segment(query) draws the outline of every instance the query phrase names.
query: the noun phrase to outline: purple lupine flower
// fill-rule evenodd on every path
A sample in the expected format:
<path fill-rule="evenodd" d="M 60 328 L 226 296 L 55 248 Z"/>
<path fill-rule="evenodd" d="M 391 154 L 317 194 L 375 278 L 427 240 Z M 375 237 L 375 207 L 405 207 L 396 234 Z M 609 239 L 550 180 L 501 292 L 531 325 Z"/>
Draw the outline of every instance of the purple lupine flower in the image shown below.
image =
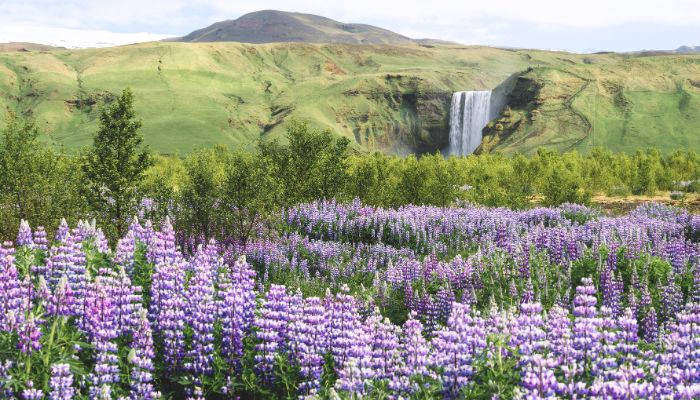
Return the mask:
<path fill-rule="evenodd" d="M 462 298 L 462 303 L 466 305 L 472 306 L 476 304 L 478 300 L 477 295 L 475 291 L 474 286 L 471 282 L 468 282 L 464 290 Z M 517 288 L 516 291 L 517 293 Z"/>
<path fill-rule="evenodd" d="M 46 309 L 48 306 L 48 304 L 51 300 L 52 294 L 43 276 L 40 275 L 36 284 L 35 298 L 38 302 L 42 309 Z"/>
<path fill-rule="evenodd" d="M 365 392 L 363 371 L 358 361 L 358 357 L 349 357 L 345 362 L 342 368 L 338 372 L 338 378 L 336 382 L 336 387 L 340 390 L 348 392 L 360 398 L 364 397 Z M 357 340 L 355 345 L 357 345 Z"/>
<path fill-rule="evenodd" d="M 33 240 L 35 248 L 44 251 L 48 250 L 48 243 L 47 234 L 43 226 L 38 226 L 35 230 L 33 234 Z"/>
<path fill-rule="evenodd" d="M 327 348 L 327 340 L 326 336 L 327 322 L 325 316 L 325 309 L 322 304 L 321 299 L 317 297 L 312 297 L 304 300 L 303 310 L 300 319 L 293 324 L 292 329 L 292 337 L 293 345 L 296 349 L 302 380 L 299 387 L 300 393 L 304 394 L 312 392 L 320 388 L 320 381 L 324 362 L 323 355 Z"/>
<path fill-rule="evenodd" d="M 599 331 L 600 321 L 597 317 L 596 306 L 597 302 L 596 295 L 596 290 L 590 278 L 584 278 L 581 283 L 576 289 L 576 294 L 574 298 L 574 308 L 573 312 L 575 319 L 573 327 L 573 346 L 576 351 L 576 356 L 577 360 L 590 366 L 596 362 L 600 351 L 600 342 L 601 336 Z"/>
<path fill-rule="evenodd" d="M 639 305 L 636 294 L 635 295 L 635 290 L 632 286 L 628 294 L 628 307 L 631 311 L 635 319 L 637 319 L 639 314 Z"/>
<path fill-rule="evenodd" d="M 70 234 L 70 229 L 65 218 L 62 218 L 62 219 L 55 235 L 55 240 L 60 242 L 64 241 L 65 237 Z"/>
<path fill-rule="evenodd" d="M 73 235 L 68 234 L 62 237 L 62 240 L 49 250 L 49 256 L 47 262 L 46 278 L 50 287 L 55 288 L 61 278 L 65 276 L 74 298 L 73 311 L 73 315 L 78 316 L 78 326 L 85 331 L 85 314 L 87 309 L 85 304 L 87 284 L 87 264 L 86 257 L 82 250 L 82 245 L 74 241 Z"/>
<path fill-rule="evenodd" d="M 348 294 L 349 290 L 348 285 L 343 285 L 339 293 L 334 296 L 327 292 L 325 300 L 325 306 L 328 324 L 328 341 L 329 351 L 332 355 L 338 368 L 342 369 L 348 357 L 348 353 L 355 343 L 357 334 L 360 329 L 360 323 L 357 308 L 357 304 L 354 298 Z"/>
<path fill-rule="evenodd" d="M 638 326 L 637 321 L 630 308 L 626 308 L 622 317 L 617 320 L 620 328 L 617 352 L 622 357 L 624 361 L 632 362 L 633 360 L 639 352 L 637 344 L 638 342 Z"/>
<path fill-rule="evenodd" d="M 18 345 L 21 352 L 25 354 L 30 354 L 41 349 L 42 346 L 40 341 L 41 337 L 41 331 L 37 320 L 33 313 L 29 313 L 28 317 L 19 325 L 19 341 Z"/>
<path fill-rule="evenodd" d="M 155 356 L 151 327 L 145 309 L 141 309 L 139 315 L 138 324 L 133 332 L 132 347 L 132 353 L 130 353 L 130 361 L 133 366 L 131 373 L 131 392 L 129 398 L 131 400 L 154 400 L 160 398 L 160 393 L 154 390 L 153 383 L 153 360 Z"/>
<path fill-rule="evenodd" d="M 34 389 L 34 386 L 32 381 L 28 381 L 25 388 L 22 393 L 22 398 L 25 400 L 42 400 L 44 396 L 43 395 L 43 391 L 38 389 Z"/>
<path fill-rule="evenodd" d="M 45 262 L 46 264 L 45 268 L 41 268 L 37 271 L 46 278 L 51 287 L 54 287 L 62 277 L 68 275 L 72 259 L 71 255 L 73 250 L 73 244 L 72 237 L 67 236 L 63 239 L 69 243 L 63 241 L 56 243 L 56 245 L 51 247 L 47 258 Z"/>
<path fill-rule="evenodd" d="M 0 363 L 0 395 L 2 398 L 11 399 L 14 397 L 14 392 L 11 385 L 9 385 L 10 379 L 11 381 L 10 370 L 13 365 L 12 361 L 8 360 L 7 359 L 4 363 Z"/>
<path fill-rule="evenodd" d="M 16 240 L 16 244 L 18 247 L 25 246 L 29 248 L 33 248 L 34 244 L 32 232 L 28 222 L 26 220 L 22 219 L 20 223 L 17 239 Z"/>
<path fill-rule="evenodd" d="M 15 250 L 13 246 L 12 242 L 7 241 L 0 244 L 0 265 L 7 265 L 12 264 L 14 260 Z"/>
<path fill-rule="evenodd" d="M 202 386 L 195 386 L 194 390 L 192 393 L 192 395 L 187 397 L 187 400 L 205 400 L 204 393 L 201 387 Z"/>
<path fill-rule="evenodd" d="M 646 311 L 642 320 L 642 336 L 646 342 L 651 343 L 657 343 L 659 336 L 659 329 L 656 311 L 655 307 L 649 307 Z"/>
<path fill-rule="evenodd" d="M 689 382 L 696 383 L 700 383 L 700 304 L 692 302 L 688 304 L 677 316 L 675 321 L 669 325 L 669 331 L 663 339 L 664 344 L 667 349 L 667 356 L 664 361 L 673 371 L 671 375 L 675 377 L 674 383 Z"/>
<path fill-rule="evenodd" d="M 285 341 L 288 327 L 289 301 L 285 286 L 275 285 L 271 285 L 267 293 L 263 304 L 260 308 L 259 313 L 256 317 L 254 323 L 256 329 L 256 337 L 260 342 L 256 347 L 256 356 L 255 354 L 256 367 L 265 382 L 270 382 L 272 379 L 272 373 L 276 356 L 285 350 Z"/>
<path fill-rule="evenodd" d="M 150 311 L 151 318 L 154 322 L 154 328 L 163 338 L 163 349 L 166 365 L 171 372 L 178 370 L 184 355 L 184 339 L 185 317 L 184 307 L 185 303 L 184 295 L 185 289 L 185 268 L 182 261 L 171 264 L 157 264 L 152 278 Z"/>
<path fill-rule="evenodd" d="M 544 330 L 544 323 L 542 317 L 542 307 L 540 303 L 522 303 L 520 306 L 520 314 L 516 321 L 516 327 L 511 338 L 511 345 L 518 348 L 523 363 L 529 362 L 529 357 L 536 353 L 546 349 L 549 344 L 546 340 L 546 334 Z"/>
<path fill-rule="evenodd" d="M 656 311 L 653 306 L 651 297 L 648 286 L 648 282 L 645 281 L 641 289 L 640 310 L 642 314 L 641 327 L 642 338 L 649 343 L 655 343 L 658 339 L 658 321 Z"/>
<path fill-rule="evenodd" d="M 557 386 L 557 381 L 554 372 L 554 368 L 558 364 L 552 359 L 538 354 L 534 354 L 528 361 L 524 369 L 524 373 L 521 384 L 525 390 L 524 399 L 556 399 L 555 390 Z"/>
<path fill-rule="evenodd" d="M 216 315 L 216 309 L 214 283 L 214 279 L 218 266 L 215 254 L 211 255 L 211 249 L 215 248 L 215 244 L 211 243 L 206 249 L 200 248 L 190 265 L 194 272 L 186 291 L 186 321 L 193 328 L 192 348 L 189 354 L 190 362 L 185 365 L 197 376 L 211 374 L 212 368 L 214 345 L 214 326 Z"/>
<path fill-rule="evenodd" d="M 603 398 L 624 399 L 629 399 L 650 398 L 653 394 L 653 388 L 651 384 L 642 380 L 645 378 L 645 373 L 641 368 L 627 364 L 621 366 L 613 372 L 610 380 L 603 383 L 600 394 L 604 396 Z"/>
<path fill-rule="evenodd" d="M 0 257 L 0 331 L 11 332 L 16 330 L 17 326 L 24 314 L 23 311 L 24 307 L 23 292 L 17 270 L 12 260 L 12 255 L 5 258 Z"/>
<path fill-rule="evenodd" d="M 449 397 L 456 397 L 463 388 L 468 385 L 474 372 L 472 362 L 475 355 L 485 347 L 485 333 L 476 318 L 470 317 L 470 307 L 456 302 L 453 306 L 453 311 L 446 328 L 441 329 L 436 332 L 432 342 L 434 349 L 431 360 L 433 366 L 442 370 L 442 379 L 445 395 Z"/>
<path fill-rule="evenodd" d="M 117 271 L 110 270 L 107 274 L 102 273 L 102 276 L 107 275 L 109 278 L 105 280 L 107 284 L 108 293 L 115 307 L 115 319 L 117 329 L 120 335 L 131 333 L 138 322 L 139 314 L 141 307 L 141 287 L 133 285 L 123 265 L 119 266 Z"/>
<path fill-rule="evenodd" d="M 515 282 L 515 280 L 510 280 L 510 282 L 508 290 L 509 297 L 514 300 L 518 298 L 519 294 L 518 292 L 518 288 Z"/>
<path fill-rule="evenodd" d="M 552 354 L 556 357 L 558 364 L 570 364 L 575 358 L 575 354 L 573 336 L 571 329 L 571 321 L 565 308 L 555 305 L 550 311 L 547 319 L 546 332 Z"/>
<path fill-rule="evenodd" d="M 404 324 L 400 344 L 400 352 L 402 363 L 399 364 L 398 370 L 390 384 L 390 388 L 396 392 L 409 394 L 413 393 L 418 389 L 411 381 L 411 377 L 427 376 L 429 363 L 429 344 L 423 336 L 423 327 L 419 320 L 416 319 L 416 315 L 413 311 L 409 316 L 409 318 Z"/>
<path fill-rule="evenodd" d="M 74 311 L 74 304 L 75 300 L 71 289 L 65 276 L 60 279 L 56 288 L 50 297 L 47 306 L 47 312 L 50 316 L 57 317 L 67 317 L 73 315 Z"/>
<path fill-rule="evenodd" d="M 593 366 L 593 374 L 597 376 L 602 375 L 609 378 L 609 372 L 618 368 L 618 346 L 620 339 L 619 323 L 618 319 L 614 318 L 612 309 L 606 306 L 601 306 L 599 318 L 601 353 L 597 364 Z"/>
<path fill-rule="evenodd" d="M 133 269 L 135 252 L 136 248 L 136 240 L 133 232 L 129 231 L 126 236 L 118 241 L 114 257 L 114 262 L 118 265 L 124 267 L 127 272 L 131 275 Z"/>
<path fill-rule="evenodd" d="M 49 400 L 72 400 L 75 395 L 75 389 L 72 387 L 73 383 L 73 375 L 70 370 L 70 366 L 67 364 L 54 364 L 52 367 L 50 382 L 51 391 L 49 395 Z"/>
<path fill-rule="evenodd" d="M 105 384 L 100 387 L 95 387 L 91 388 L 90 396 L 90 400 L 111 400 L 112 398 L 111 391 L 112 393 L 112 386 L 108 384 Z"/>
<path fill-rule="evenodd" d="M 683 305 L 683 295 L 676 282 L 675 275 L 671 269 L 668 274 L 666 284 L 663 286 L 661 296 L 661 321 L 666 322 L 671 321 L 681 309 Z"/>
<path fill-rule="evenodd" d="M 445 285 L 437 292 L 436 297 L 435 305 L 437 313 L 436 318 L 439 321 L 447 321 L 451 313 L 451 309 L 452 305 L 455 301 L 455 297 L 454 293 L 451 288 L 447 285 Z"/>
<path fill-rule="evenodd" d="M 175 263 L 180 257 L 177 250 L 176 243 L 175 233 L 168 216 L 162 223 L 160 231 L 156 233 L 154 238 L 148 242 L 147 257 L 149 261 L 157 264 L 162 263 L 166 264 Z"/>
<path fill-rule="evenodd" d="M 360 396 L 367 394 L 368 386 L 375 377 L 372 365 L 372 336 L 367 329 L 360 328 L 356 333 L 352 345 L 348 350 L 346 359 L 342 366 L 338 371 L 338 379 L 336 383 L 336 387 L 341 390 Z"/>
<path fill-rule="evenodd" d="M 388 319 L 384 319 L 379 312 L 379 310 L 375 310 L 375 312 L 364 324 L 365 333 L 371 336 L 371 367 L 373 371 L 373 377 L 380 380 L 390 378 L 396 371 L 398 367 L 399 355 L 399 340 L 398 338 L 400 329 L 392 324 Z"/>
<path fill-rule="evenodd" d="M 608 265 L 604 265 L 600 278 L 600 285 L 602 293 L 603 306 L 610 308 L 614 316 L 619 316 L 621 311 L 621 298 L 622 292 L 619 290 L 620 286 L 613 269 Z"/>
<path fill-rule="evenodd" d="M 693 289 L 691 294 L 694 302 L 700 302 L 700 258 L 698 258 L 693 266 Z"/>
<path fill-rule="evenodd" d="M 224 274 L 222 270 L 222 275 L 219 279 L 219 294 L 220 298 L 218 314 L 222 324 L 222 353 L 231 366 L 237 367 L 240 359 L 243 355 L 243 339 L 249 331 L 254 319 L 255 301 L 256 297 L 255 290 L 255 274 L 246 261 L 245 255 L 240 257 Z"/>
<path fill-rule="evenodd" d="M 114 341 L 118 335 L 114 313 L 114 306 L 110 300 L 105 286 L 99 279 L 89 287 L 89 297 L 86 301 L 87 310 L 86 317 L 86 328 L 95 350 L 95 369 L 92 378 L 91 397 L 98 398 L 104 394 L 105 388 L 119 382 L 118 351 L 117 345 Z"/>

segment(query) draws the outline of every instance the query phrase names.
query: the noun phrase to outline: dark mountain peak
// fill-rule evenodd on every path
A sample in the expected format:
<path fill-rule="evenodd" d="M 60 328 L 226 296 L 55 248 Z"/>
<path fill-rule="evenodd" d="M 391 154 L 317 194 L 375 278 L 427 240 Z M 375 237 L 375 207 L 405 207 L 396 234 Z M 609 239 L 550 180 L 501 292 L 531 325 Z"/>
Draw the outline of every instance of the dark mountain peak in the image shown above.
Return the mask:
<path fill-rule="evenodd" d="M 228 41 L 250 43 L 296 42 L 319 43 L 374 44 L 403 44 L 416 43 L 412 39 L 388 30 L 370 25 L 338 22 L 332 19 L 317 15 L 275 10 L 261 10 L 244 15 L 234 20 L 228 20 L 215 23 L 208 27 L 193 32 L 176 40 L 187 42 L 207 42 Z"/>
<path fill-rule="evenodd" d="M 700 46 L 682 46 L 675 50 L 676 53 L 696 53 L 700 52 Z"/>

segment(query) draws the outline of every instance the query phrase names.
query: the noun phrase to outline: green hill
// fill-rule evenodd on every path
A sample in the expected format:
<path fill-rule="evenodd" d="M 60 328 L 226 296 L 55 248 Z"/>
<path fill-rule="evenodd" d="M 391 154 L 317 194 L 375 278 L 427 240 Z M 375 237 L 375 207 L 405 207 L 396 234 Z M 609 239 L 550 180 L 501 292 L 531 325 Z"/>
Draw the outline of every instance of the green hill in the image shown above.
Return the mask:
<path fill-rule="evenodd" d="M 640 146 L 658 146 L 664 149 L 681 146 L 700 150 L 700 137 L 694 129 L 700 126 L 700 55 L 668 55 L 649 57 L 610 54 L 590 55 L 449 45 L 362 45 L 285 43 L 253 45 L 234 43 L 185 43 L 163 42 L 99 49 L 20 52 L 0 53 L 0 106 L 36 121 L 48 142 L 75 148 L 88 144 L 97 126 L 97 109 L 128 85 L 135 92 L 137 112 L 142 119 L 146 143 L 163 153 L 182 153 L 219 143 L 238 148 L 251 148 L 258 139 L 279 138 L 290 118 L 301 118 L 350 138 L 359 150 L 380 150 L 393 153 L 432 152 L 447 147 L 450 97 L 453 91 L 494 88 L 514 74 L 522 74 L 509 98 L 511 112 L 490 130 L 482 150 L 529 151 L 543 145 L 562 150 L 570 148 L 586 149 L 593 145 L 628 151 Z"/>
<path fill-rule="evenodd" d="M 612 60 L 605 61 L 594 57 L 587 57 L 581 62 L 572 62 L 564 66 L 541 66 L 521 76 L 516 89 L 509 100 L 511 108 L 501 119 L 490 124 L 482 147 L 483 151 L 495 149 L 508 153 L 516 152 L 531 153 L 538 147 L 550 147 L 560 151 L 575 150 L 585 151 L 597 146 L 617 151 L 632 151 L 637 148 L 656 147 L 663 151 L 678 149 L 700 150 L 700 56 L 667 56 L 637 57 L 617 56 Z"/>
<path fill-rule="evenodd" d="M 219 42 L 268 43 L 291 42 L 322 43 L 367 44 L 412 44 L 412 39 L 406 37 L 382 28 L 364 24 L 352 24 L 339 22 L 328 18 L 316 15 L 274 10 L 263 10 L 245 14 L 237 19 L 218 22 L 207 27 L 193 32 L 177 40 L 187 42 Z"/>

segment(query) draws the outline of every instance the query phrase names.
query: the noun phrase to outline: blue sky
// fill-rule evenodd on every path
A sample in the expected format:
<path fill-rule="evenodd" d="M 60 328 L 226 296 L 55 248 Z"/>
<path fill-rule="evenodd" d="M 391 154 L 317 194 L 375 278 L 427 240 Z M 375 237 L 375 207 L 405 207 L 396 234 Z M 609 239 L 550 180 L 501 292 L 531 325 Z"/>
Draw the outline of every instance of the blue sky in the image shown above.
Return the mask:
<path fill-rule="evenodd" d="M 239 0 L 90 0 L 0 0 L 0 41 L 29 41 L 78 47 L 128 43 L 185 34 L 220 20 L 233 19 L 248 12 L 263 9 L 278 9 L 319 14 L 345 22 L 361 22 L 380 26 L 413 37 L 427 37 L 457 41 L 461 43 L 548 49 L 561 49 L 580 52 L 605 50 L 624 51 L 647 49 L 674 49 L 681 45 L 700 45 L 700 0 L 480 0 L 403 0 L 399 1 L 359 0 L 340 2 L 309 0 L 284 1 L 280 0 L 243 1 Z"/>

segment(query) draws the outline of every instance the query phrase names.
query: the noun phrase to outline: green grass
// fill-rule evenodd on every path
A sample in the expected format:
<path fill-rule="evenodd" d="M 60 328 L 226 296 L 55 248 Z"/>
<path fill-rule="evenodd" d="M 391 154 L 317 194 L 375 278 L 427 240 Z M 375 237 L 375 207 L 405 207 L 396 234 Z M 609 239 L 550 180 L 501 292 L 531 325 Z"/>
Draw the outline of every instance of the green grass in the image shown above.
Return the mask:
<path fill-rule="evenodd" d="M 538 96 L 539 117 L 498 138 L 492 148 L 506 152 L 530 152 L 542 145 L 562 150 L 573 148 L 585 150 L 595 145 L 626 151 L 645 146 L 656 146 L 666 150 L 680 146 L 700 150 L 700 137 L 694 129 L 700 125 L 700 90 L 688 81 L 700 75 L 700 56 L 664 56 L 634 59 L 618 55 L 575 55 L 566 53 L 459 46 L 376 46 L 320 45 L 291 43 L 260 45 L 232 43 L 148 43 L 103 49 L 0 53 L 0 106 L 35 119 L 47 141 L 74 149 L 89 144 L 97 128 L 98 103 L 90 107 L 77 108 L 66 102 L 77 99 L 97 99 L 106 94 L 116 94 L 128 86 L 135 91 L 137 113 L 142 120 L 146 144 L 163 153 L 186 153 L 201 147 L 222 144 L 241 149 L 252 148 L 258 139 L 280 138 L 290 118 L 309 119 L 313 125 L 328 128 L 351 139 L 358 149 L 403 152 L 420 136 L 426 136 L 420 113 L 401 96 L 409 94 L 449 93 L 453 91 L 493 88 L 512 74 L 534 67 L 526 76 L 543 84 Z M 426 108 L 445 121 L 446 103 Z M 519 111 L 529 122 L 533 107 Z"/>
<path fill-rule="evenodd" d="M 493 148 L 509 153 L 518 151 L 530 154 L 539 147 L 548 147 L 561 151 L 574 149 L 584 151 L 599 146 L 610 150 L 630 152 L 638 148 L 655 147 L 663 151 L 678 149 L 700 149 L 700 89 L 692 84 L 693 77 L 700 76 L 700 56 L 662 56 L 643 58 L 628 58 L 617 55 L 613 60 L 603 63 L 569 65 L 565 68 L 555 67 L 544 67 L 528 73 L 526 77 L 542 85 L 534 105 L 516 108 L 515 113 L 521 116 L 524 122 L 515 129 L 501 136 Z"/>

